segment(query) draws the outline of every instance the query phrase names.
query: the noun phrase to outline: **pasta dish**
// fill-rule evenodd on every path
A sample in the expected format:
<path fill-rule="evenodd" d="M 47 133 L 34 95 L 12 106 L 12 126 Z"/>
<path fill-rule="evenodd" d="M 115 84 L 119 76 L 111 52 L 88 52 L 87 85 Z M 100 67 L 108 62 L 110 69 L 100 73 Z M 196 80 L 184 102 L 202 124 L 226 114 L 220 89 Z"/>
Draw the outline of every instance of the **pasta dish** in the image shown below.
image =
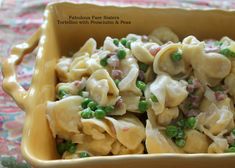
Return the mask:
<path fill-rule="evenodd" d="M 171 153 L 216 153 L 235 152 L 235 127 L 234 123 L 235 113 L 234 109 L 235 95 L 235 42 L 226 36 L 219 40 L 209 39 L 201 41 L 191 35 L 179 40 L 178 36 L 168 27 L 159 27 L 147 36 L 134 34 L 129 34 L 121 39 L 106 37 L 102 46 L 98 48 L 95 39 L 91 38 L 75 53 L 70 56 L 64 56 L 59 59 L 55 68 L 58 79 L 58 83 L 56 87 L 56 100 L 47 102 L 47 117 L 52 134 L 55 139 L 58 154 L 64 159 L 80 158 L 98 156 L 132 154 Z"/>

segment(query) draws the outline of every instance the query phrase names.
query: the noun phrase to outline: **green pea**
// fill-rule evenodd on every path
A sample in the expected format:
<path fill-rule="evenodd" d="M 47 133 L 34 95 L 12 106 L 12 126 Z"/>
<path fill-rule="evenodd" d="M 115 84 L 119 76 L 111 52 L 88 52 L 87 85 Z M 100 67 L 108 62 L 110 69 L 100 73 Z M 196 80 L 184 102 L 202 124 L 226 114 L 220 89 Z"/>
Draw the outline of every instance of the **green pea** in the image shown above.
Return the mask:
<path fill-rule="evenodd" d="M 71 144 L 67 151 L 70 153 L 75 153 L 77 148 L 76 145 L 77 144 Z"/>
<path fill-rule="evenodd" d="M 181 139 L 185 138 L 185 133 L 183 129 L 178 128 L 177 134 L 175 138 L 177 139 Z"/>
<path fill-rule="evenodd" d="M 217 41 L 213 44 L 216 46 L 222 46 L 223 44 L 223 42 L 219 41 Z"/>
<path fill-rule="evenodd" d="M 63 155 L 63 154 L 66 150 L 66 145 L 63 143 L 58 144 L 56 145 L 57 151 L 59 154 L 59 155 Z"/>
<path fill-rule="evenodd" d="M 139 62 L 139 66 L 140 70 L 143 70 L 141 71 L 146 72 L 149 66 L 150 65 L 145 64 L 141 62 Z"/>
<path fill-rule="evenodd" d="M 143 82 L 138 80 L 136 83 L 136 86 L 142 91 L 144 91 L 146 88 L 146 84 Z"/>
<path fill-rule="evenodd" d="M 235 137 L 235 127 L 231 132 Z"/>
<path fill-rule="evenodd" d="M 98 119 L 102 119 L 106 116 L 106 112 L 105 111 L 101 109 L 96 109 L 98 110 L 95 110 L 94 116 Z"/>
<path fill-rule="evenodd" d="M 89 104 L 92 100 L 89 98 L 85 98 L 81 104 L 81 105 L 83 109 L 87 108 L 88 102 Z"/>
<path fill-rule="evenodd" d="M 93 110 L 93 111 L 97 109 L 97 103 L 93 102 L 95 101 L 90 101 L 87 106 L 88 107 L 92 110 Z"/>
<path fill-rule="evenodd" d="M 123 49 L 119 49 L 117 53 L 118 58 L 120 59 L 124 59 L 126 56 L 126 51 Z"/>
<path fill-rule="evenodd" d="M 176 124 L 178 126 L 181 128 L 184 128 L 185 126 L 185 120 L 183 119 L 181 119 L 177 121 Z"/>
<path fill-rule="evenodd" d="M 176 126 L 170 125 L 168 126 L 167 126 L 165 131 L 166 135 L 170 138 L 176 137 L 178 133 L 178 128 Z"/>
<path fill-rule="evenodd" d="M 187 128 L 192 128 L 190 129 L 194 128 L 194 127 L 196 123 L 196 118 L 194 117 L 190 117 L 186 119 L 185 124 L 186 129 Z"/>
<path fill-rule="evenodd" d="M 131 49 L 131 41 L 127 41 L 126 46 L 126 48 Z"/>
<path fill-rule="evenodd" d="M 68 150 L 72 144 L 72 141 L 70 140 L 68 140 L 64 142 L 65 146 L 65 149 Z"/>
<path fill-rule="evenodd" d="M 185 146 L 186 141 L 183 139 L 176 139 L 175 142 L 176 145 L 181 148 Z"/>
<path fill-rule="evenodd" d="M 230 143 L 230 147 L 235 147 L 235 142 L 231 144 Z"/>
<path fill-rule="evenodd" d="M 104 109 L 105 112 L 108 113 L 113 111 L 114 109 L 114 107 L 112 106 L 106 106 Z"/>
<path fill-rule="evenodd" d="M 188 79 L 188 84 L 193 84 L 193 80 L 192 79 Z"/>
<path fill-rule="evenodd" d="M 220 51 L 219 53 L 227 57 L 231 57 L 234 58 L 235 56 L 235 52 L 234 52 L 228 48 L 225 48 L 221 50 Z"/>
<path fill-rule="evenodd" d="M 138 105 L 138 108 L 140 112 L 144 113 L 148 108 L 148 102 L 145 100 L 141 100 Z"/>
<path fill-rule="evenodd" d="M 90 155 L 86 152 L 84 151 L 79 153 L 79 157 L 82 158 L 90 157 Z"/>
<path fill-rule="evenodd" d="M 227 48 L 223 49 L 220 51 L 220 54 L 222 54 L 226 56 L 230 56 L 230 50 Z"/>
<path fill-rule="evenodd" d="M 115 78 L 114 83 L 116 84 L 117 88 L 120 82 L 120 80 L 116 79 Z"/>
<path fill-rule="evenodd" d="M 115 39 L 114 37 L 113 42 L 117 47 L 119 44 L 119 40 L 116 38 Z"/>
<path fill-rule="evenodd" d="M 108 62 L 107 61 L 108 58 L 106 57 L 100 60 L 100 64 L 103 66 L 107 66 Z"/>
<path fill-rule="evenodd" d="M 150 98 L 152 101 L 153 102 L 158 102 L 158 101 L 157 97 L 153 94 L 151 92 Z"/>
<path fill-rule="evenodd" d="M 100 109 L 105 110 L 105 107 L 100 105 L 99 106 L 98 104 L 97 109 Z"/>
<path fill-rule="evenodd" d="M 62 89 L 59 89 L 58 94 L 59 99 L 61 99 L 65 97 L 68 93 L 67 94 L 66 90 Z"/>
<path fill-rule="evenodd" d="M 126 38 L 122 38 L 121 41 L 120 41 L 123 46 L 126 46 L 127 42 L 127 39 Z"/>
<path fill-rule="evenodd" d="M 181 60 L 182 58 L 182 54 L 181 53 L 177 51 L 178 52 L 173 52 L 175 53 L 171 54 L 171 58 L 173 62 L 177 62 Z"/>
<path fill-rule="evenodd" d="M 81 113 L 81 117 L 85 119 L 89 119 L 93 117 L 93 111 L 89 108 L 84 109 Z"/>
<path fill-rule="evenodd" d="M 235 147 L 230 147 L 226 150 L 224 151 L 227 153 L 235 153 Z"/>

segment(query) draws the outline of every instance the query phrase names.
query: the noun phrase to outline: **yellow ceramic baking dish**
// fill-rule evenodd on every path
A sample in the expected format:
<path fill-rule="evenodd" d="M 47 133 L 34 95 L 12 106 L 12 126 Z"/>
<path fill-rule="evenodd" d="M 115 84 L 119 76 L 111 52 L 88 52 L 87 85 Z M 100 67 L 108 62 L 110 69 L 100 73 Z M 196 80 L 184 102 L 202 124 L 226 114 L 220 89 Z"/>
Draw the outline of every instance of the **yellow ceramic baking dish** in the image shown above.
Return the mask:
<path fill-rule="evenodd" d="M 192 34 L 201 39 L 210 38 L 214 38 L 218 39 L 225 35 L 235 39 L 235 11 L 209 10 L 198 10 L 163 8 L 123 7 L 105 6 L 100 6 L 85 4 L 63 3 L 55 3 L 47 6 L 44 15 L 44 21 L 40 29 L 26 42 L 16 46 L 12 50 L 10 57 L 3 63 L 3 73 L 4 77 L 3 86 L 4 90 L 15 99 L 16 103 L 26 112 L 26 119 L 24 123 L 23 137 L 21 147 L 24 158 L 35 167 L 54 168 L 73 168 L 77 167 L 82 168 L 94 167 L 99 168 L 129 168 L 133 167 L 136 168 L 171 167 L 171 166 L 183 168 L 194 167 L 192 168 L 201 167 L 199 168 L 210 167 L 217 168 L 234 167 L 235 163 L 235 154 L 164 154 L 109 156 L 70 160 L 60 160 L 57 154 L 54 140 L 52 136 L 46 119 L 45 110 L 47 100 L 55 100 L 55 86 L 57 81 L 54 68 L 58 58 L 71 52 L 78 50 L 81 45 L 90 37 L 94 37 L 100 45 L 106 36 L 121 37 L 129 33 L 147 34 L 155 28 L 159 26 L 169 26 L 181 38 L 186 36 Z M 30 89 L 26 91 L 18 84 L 15 70 L 17 65 L 19 65 L 25 55 L 33 50 L 38 45 L 38 50 L 35 68 Z M 113 21 L 113 17 L 118 20 L 119 24 L 111 22 L 91 23 L 94 17 L 103 17 L 105 16 L 109 17 L 109 21 Z M 89 22 L 78 22 L 85 19 Z"/>

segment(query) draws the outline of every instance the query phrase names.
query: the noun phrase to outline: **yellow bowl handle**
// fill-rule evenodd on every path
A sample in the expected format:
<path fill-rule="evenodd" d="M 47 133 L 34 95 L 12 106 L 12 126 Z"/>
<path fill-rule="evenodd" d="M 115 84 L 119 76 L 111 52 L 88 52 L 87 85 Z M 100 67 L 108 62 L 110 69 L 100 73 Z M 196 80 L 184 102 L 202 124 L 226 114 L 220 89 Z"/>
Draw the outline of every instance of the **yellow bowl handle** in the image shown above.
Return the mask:
<path fill-rule="evenodd" d="M 9 57 L 3 61 L 2 69 L 3 77 L 3 88 L 16 102 L 19 107 L 24 110 L 25 108 L 27 93 L 27 91 L 21 86 L 17 80 L 16 71 L 16 66 L 20 64 L 22 61 L 25 55 L 33 51 L 37 46 L 39 42 L 41 31 L 40 27 L 27 41 L 17 45 L 12 48 L 11 52 Z"/>

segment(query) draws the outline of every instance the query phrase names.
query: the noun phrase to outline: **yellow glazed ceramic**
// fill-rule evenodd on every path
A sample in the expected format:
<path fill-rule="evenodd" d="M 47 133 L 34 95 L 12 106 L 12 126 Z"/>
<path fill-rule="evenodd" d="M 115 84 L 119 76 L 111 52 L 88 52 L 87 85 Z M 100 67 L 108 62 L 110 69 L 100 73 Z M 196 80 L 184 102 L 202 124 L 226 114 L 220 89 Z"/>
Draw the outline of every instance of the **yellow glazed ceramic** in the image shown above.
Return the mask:
<path fill-rule="evenodd" d="M 56 77 L 54 68 L 58 58 L 69 53 L 77 50 L 90 37 L 94 37 L 100 44 L 106 36 L 121 37 L 129 33 L 144 34 L 149 34 L 151 30 L 159 26 L 168 26 L 181 38 L 186 36 L 192 34 L 200 39 L 213 38 L 218 39 L 223 36 L 228 36 L 235 40 L 235 33 L 234 29 L 235 25 L 235 11 L 207 10 L 194 10 L 180 9 L 158 8 L 125 7 L 103 6 L 98 6 L 85 4 L 63 3 L 55 3 L 47 6 L 44 15 L 44 22 L 40 29 L 26 42 L 14 47 L 10 56 L 3 64 L 3 73 L 4 77 L 3 86 L 4 90 L 15 99 L 16 102 L 26 113 L 21 149 L 25 159 L 35 167 L 56 168 L 86 168 L 90 167 L 105 168 L 138 168 L 147 167 L 151 168 L 156 167 L 175 167 L 186 168 L 190 167 L 197 168 L 211 167 L 216 168 L 234 167 L 235 163 L 235 154 L 155 154 L 94 157 L 82 159 L 68 160 L 59 160 L 56 150 L 54 140 L 52 136 L 46 119 L 45 110 L 45 105 L 46 101 L 55 99 L 55 93 Z M 36 60 L 36 64 L 31 86 L 29 90 L 26 91 L 18 84 L 15 70 L 16 66 L 20 64 L 25 54 L 31 52 L 37 45 L 39 46 Z M 110 18 L 101 23 L 96 22 L 96 18 L 106 16 Z M 113 22 L 112 18 L 116 18 L 117 22 Z"/>

